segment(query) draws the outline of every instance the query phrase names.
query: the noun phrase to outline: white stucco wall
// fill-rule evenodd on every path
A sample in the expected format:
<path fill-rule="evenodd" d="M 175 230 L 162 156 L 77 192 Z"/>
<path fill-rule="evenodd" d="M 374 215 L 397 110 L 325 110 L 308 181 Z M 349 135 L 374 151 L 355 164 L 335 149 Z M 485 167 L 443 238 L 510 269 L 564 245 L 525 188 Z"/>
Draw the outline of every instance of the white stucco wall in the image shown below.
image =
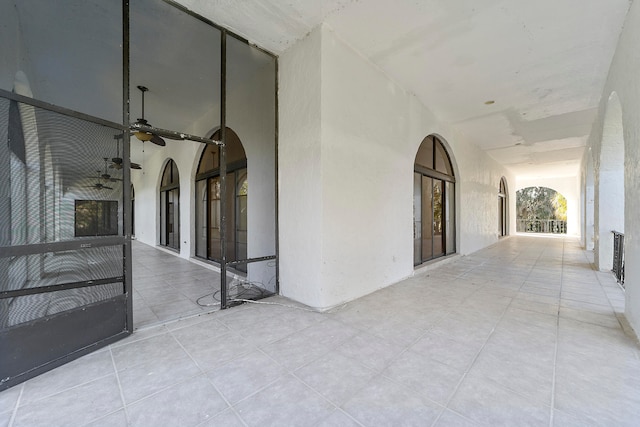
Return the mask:
<path fill-rule="evenodd" d="M 505 176 L 513 189 L 513 177 L 474 145 L 472 141 L 436 119 L 425 106 L 335 35 L 328 26 L 322 25 L 281 56 L 279 85 L 280 115 L 279 161 L 280 173 L 280 278 L 282 294 L 318 308 L 325 309 L 372 292 L 413 274 L 413 169 L 416 151 L 425 136 L 436 133 L 446 141 L 456 166 L 457 218 L 457 247 L 459 253 L 469 253 L 496 242 L 498 234 L 498 190 L 500 178 Z"/>
<path fill-rule="evenodd" d="M 458 199 L 458 225 L 459 239 L 458 252 L 462 254 L 469 254 L 496 242 L 499 232 L 498 196 L 500 179 L 504 176 L 507 182 L 509 205 L 509 234 L 515 233 L 515 194 L 516 180 L 513 174 L 500 165 L 474 144 L 471 136 L 460 134 L 453 129 L 450 144 L 458 165 L 460 181 L 458 191 L 460 195 Z"/>
<path fill-rule="evenodd" d="M 323 236 L 322 229 L 322 193 L 321 108 L 321 35 L 319 31 L 314 31 L 279 58 L 279 138 L 278 142 L 279 178 L 279 218 L 280 292 L 284 295 L 311 305 L 315 302 L 322 301 L 323 285 L 321 273 Z"/>
<path fill-rule="evenodd" d="M 580 215 L 582 227 L 581 228 L 581 242 L 584 248 L 588 250 L 593 250 L 595 238 L 594 235 L 595 230 L 594 221 L 594 208 L 595 197 L 594 193 L 595 189 L 594 170 L 593 159 L 591 149 L 586 149 L 581 164 L 580 182 L 581 206 L 581 211 Z"/>
<path fill-rule="evenodd" d="M 613 238 L 612 231 L 624 232 L 624 141 L 622 117 L 622 107 L 617 95 L 614 91 L 608 98 L 605 110 L 600 141 L 593 149 L 594 157 L 594 212 L 597 219 L 594 224 L 594 258 L 596 267 L 603 271 L 611 271 L 613 264 Z"/>
<path fill-rule="evenodd" d="M 538 186 L 550 188 L 562 194 L 567 199 L 567 235 L 578 236 L 581 234 L 581 228 L 580 205 L 581 201 L 580 182 L 580 177 L 574 175 L 573 177 L 529 178 L 516 178 L 516 191 L 526 188 Z"/>
<path fill-rule="evenodd" d="M 624 184 L 616 186 L 620 198 L 624 187 L 624 198 L 625 268 L 626 304 L 625 311 L 626 317 L 636 332 L 640 331 L 640 214 L 640 170 L 638 166 L 640 162 L 640 77 L 638 73 L 640 66 L 640 51 L 637 44 L 640 39 L 640 2 L 634 2 L 631 6 L 618 43 L 600 103 L 598 115 L 589 138 L 588 144 L 593 153 L 595 166 L 596 196 L 597 201 L 598 169 L 597 163 L 601 151 L 610 95 L 616 92 L 622 111 L 622 122 L 624 145 Z M 597 226 L 601 219 L 596 205 L 594 220 Z"/>

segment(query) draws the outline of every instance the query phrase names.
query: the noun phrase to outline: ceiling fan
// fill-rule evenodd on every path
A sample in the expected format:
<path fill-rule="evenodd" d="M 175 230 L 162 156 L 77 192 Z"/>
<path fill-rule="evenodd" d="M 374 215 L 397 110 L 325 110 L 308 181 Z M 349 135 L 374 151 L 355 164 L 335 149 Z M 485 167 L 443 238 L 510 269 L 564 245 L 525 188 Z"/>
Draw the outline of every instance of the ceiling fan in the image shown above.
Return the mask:
<path fill-rule="evenodd" d="M 123 167 L 123 160 L 120 156 L 119 151 L 119 140 L 123 138 L 123 134 L 114 135 L 114 139 L 118 140 L 117 143 L 117 152 L 116 157 L 112 158 L 109 167 L 120 171 Z M 131 169 L 141 170 L 142 168 L 138 163 L 130 162 Z"/>
<path fill-rule="evenodd" d="M 136 86 L 142 92 L 142 118 L 138 118 L 136 122 L 131 125 L 134 135 L 141 141 L 149 141 L 160 146 L 164 146 L 167 144 L 164 140 L 158 133 L 163 131 L 161 129 L 153 128 L 144 117 L 144 94 L 149 90 L 146 86 Z M 162 135 L 170 139 L 175 139 L 179 140 L 184 138 L 177 134 L 174 136 L 172 132 L 163 132 Z"/>
<path fill-rule="evenodd" d="M 92 188 L 100 190 L 106 189 L 111 190 L 114 188 L 106 186 L 99 182 L 93 185 L 83 187 L 86 188 Z"/>
<path fill-rule="evenodd" d="M 158 128 L 154 127 L 148 123 L 144 116 L 144 93 L 150 90 L 144 86 L 138 85 L 137 88 L 141 91 L 142 97 L 142 117 L 138 118 L 136 122 L 130 124 L 129 130 L 142 142 L 149 141 L 160 146 L 165 146 L 166 144 L 163 138 L 166 138 L 174 140 L 189 140 L 197 142 L 201 142 L 211 144 L 222 145 L 222 142 L 208 138 L 205 138 L 181 132 Z"/>
<path fill-rule="evenodd" d="M 104 172 L 98 171 L 99 176 L 89 177 L 91 178 L 98 179 L 102 179 L 106 181 L 115 182 L 122 181 L 122 179 L 120 178 L 116 178 L 111 175 L 107 172 L 107 163 L 109 159 L 108 158 L 104 158 L 105 166 Z"/>

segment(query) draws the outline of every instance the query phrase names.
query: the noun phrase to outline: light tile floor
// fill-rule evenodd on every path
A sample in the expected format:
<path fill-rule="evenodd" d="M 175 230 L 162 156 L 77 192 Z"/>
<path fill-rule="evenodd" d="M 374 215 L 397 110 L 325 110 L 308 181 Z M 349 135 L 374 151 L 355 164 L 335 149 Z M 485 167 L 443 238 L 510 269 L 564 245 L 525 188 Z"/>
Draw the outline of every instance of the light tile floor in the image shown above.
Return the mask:
<path fill-rule="evenodd" d="M 132 244 L 132 262 L 134 325 L 135 329 L 156 325 L 170 321 L 218 310 L 220 305 L 210 296 L 220 290 L 220 274 L 212 269 L 197 263 L 187 261 L 167 251 L 152 247 L 134 240 Z"/>
<path fill-rule="evenodd" d="M 247 305 L 137 330 L 130 338 L 0 393 L 0 426 L 7 426 L 284 426 L 586 426 L 638 426 L 640 418 L 640 346 L 620 327 L 625 297 L 610 274 L 592 270 L 589 255 L 572 239 L 514 236 L 486 249 L 432 269 L 327 313 L 314 313 L 280 296 L 266 301 L 284 305 Z"/>

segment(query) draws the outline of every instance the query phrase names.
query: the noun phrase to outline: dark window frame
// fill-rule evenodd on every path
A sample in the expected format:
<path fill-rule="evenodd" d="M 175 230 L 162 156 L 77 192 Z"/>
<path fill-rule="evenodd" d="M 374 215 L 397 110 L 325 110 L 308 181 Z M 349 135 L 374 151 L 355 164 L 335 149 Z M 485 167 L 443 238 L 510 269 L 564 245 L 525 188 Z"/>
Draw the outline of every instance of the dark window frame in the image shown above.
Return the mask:
<path fill-rule="evenodd" d="M 238 243 L 237 228 L 240 221 L 237 203 L 238 203 L 238 180 L 242 173 L 248 176 L 246 151 L 240 139 L 232 129 L 227 127 L 225 131 L 227 137 L 227 141 L 233 141 L 232 144 L 238 144 L 235 148 L 237 154 L 242 154 L 242 158 L 227 163 L 226 170 L 226 176 L 232 175 L 233 185 L 227 185 L 227 191 L 231 190 L 234 202 L 233 213 L 233 218 L 226 218 L 232 222 L 227 224 L 228 228 L 234 232 L 233 244 L 234 248 L 234 252 L 233 259 L 227 259 L 228 262 L 246 258 L 246 253 L 241 256 L 238 253 Z M 222 260 L 211 255 L 212 251 L 210 246 L 211 242 L 211 201 L 209 197 L 214 180 L 221 177 L 221 168 L 218 166 L 208 170 L 200 172 L 201 167 L 207 153 L 208 146 L 201 154 L 198 164 L 194 185 L 195 190 L 198 186 L 198 182 L 205 181 L 205 193 L 207 196 L 205 208 L 206 235 L 204 248 L 198 247 L 198 239 L 196 239 L 196 257 L 219 263 Z M 212 134 L 211 139 L 220 139 L 220 129 Z M 242 272 L 246 272 L 246 265 L 238 265 L 234 268 Z M 203 202 L 198 199 L 199 195 L 195 193 L 196 205 Z M 196 216 L 201 211 L 196 208 Z M 205 256 L 200 255 L 204 251 Z"/>
<path fill-rule="evenodd" d="M 442 249 L 438 254 L 434 256 L 435 239 L 431 239 L 432 252 L 430 257 L 424 258 L 422 252 L 422 246 L 424 242 L 424 234 L 420 231 L 420 260 L 417 262 L 416 245 L 416 239 L 414 234 L 414 267 L 419 266 L 433 259 L 453 254 L 457 251 L 455 238 L 456 230 L 456 219 L 455 188 L 456 178 L 450 153 L 446 146 L 437 135 L 429 135 L 422 142 L 418 150 L 414 164 L 414 195 L 415 193 L 415 177 L 417 173 L 420 177 L 421 228 L 425 219 L 422 214 L 424 203 L 422 199 L 424 177 L 430 179 L 432 187 L 431 192 L 431 201 L 432 209 L 430 221 L 434 222 L 435 215 L 434 190 L 438 181 L 442 183 L 440 191 L 440 218 Z M 425 144 L 431 144 L 430 160 L 430 165 L 422 164 L 417 162 L 421 155 L 421 150 Z M 445 163 L 445 167 L 450 173 L 437 170 L 439 157 Z M 447 227 L 448 209 L 453 209 L 453 222 Z M 449 182 L 452 187 L 450 192 L 445 184 Z M 414 233 L 416 232 L 416 220 L 414 214 Z M 448 240 L 452 241 L 453 248 L 448 247 Z M 432 236 L 436 236 L 432 227 Z M 444 157 L 440 153 L 444 153 Z"/>
<path fill-rule="evenodd" d="M 74 202 L 74 237 L 87 237 L 110 236 L 115 236 L 119 235 L 118 229 L 119 223 L 118 212 L 119 206 L 119 202 L 115 200 L 76 199 Z M 83 220 L 89 220 L 92 225 L 86 229 L 91 231 L 82 231 L 82 228 L 79 229 L 79 222 Z M 91 211 L 92 216 L 85 219 L 79 218 L 79 214 L 82 215 L 83 208 Z M 80 205 L 90 205 L 88 206 L 78 206 Z"/>
<path fill-rule="evenodd" d="M 160 198 L 160 245 L 173 250 L 180 251 L 180 179 L 179 172 L 177 165 L 173 159 L 169 159 L 164 166 L 161 178 L 161 184 L 165 182 L 165 178 L 169 173 L 169 182 L 161 187 L 159 192 Z M 177 201 L 177 215 L 173 216 L 174 221 L 171 223 L 169 222 L 170 212 L 173 207 L 173 202 L 169 202 L 170 194 L 174 193 L 176 191 L 175 197 Z M 172 245 L 169 237 L 170 233 L 175 233 Z"/>

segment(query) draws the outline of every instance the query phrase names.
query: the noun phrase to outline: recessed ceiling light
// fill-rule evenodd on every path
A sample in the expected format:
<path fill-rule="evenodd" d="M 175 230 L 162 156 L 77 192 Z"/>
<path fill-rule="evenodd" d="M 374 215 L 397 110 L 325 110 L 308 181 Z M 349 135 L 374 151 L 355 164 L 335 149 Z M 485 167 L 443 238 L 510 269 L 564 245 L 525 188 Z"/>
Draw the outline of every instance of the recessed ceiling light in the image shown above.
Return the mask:
<path fill-rule="evenodd" d="M 484 104 L 487 105 L 491 105 L 495 103 L 495 100 L 487 100 L 489 101 L 485 101 Z"/>

